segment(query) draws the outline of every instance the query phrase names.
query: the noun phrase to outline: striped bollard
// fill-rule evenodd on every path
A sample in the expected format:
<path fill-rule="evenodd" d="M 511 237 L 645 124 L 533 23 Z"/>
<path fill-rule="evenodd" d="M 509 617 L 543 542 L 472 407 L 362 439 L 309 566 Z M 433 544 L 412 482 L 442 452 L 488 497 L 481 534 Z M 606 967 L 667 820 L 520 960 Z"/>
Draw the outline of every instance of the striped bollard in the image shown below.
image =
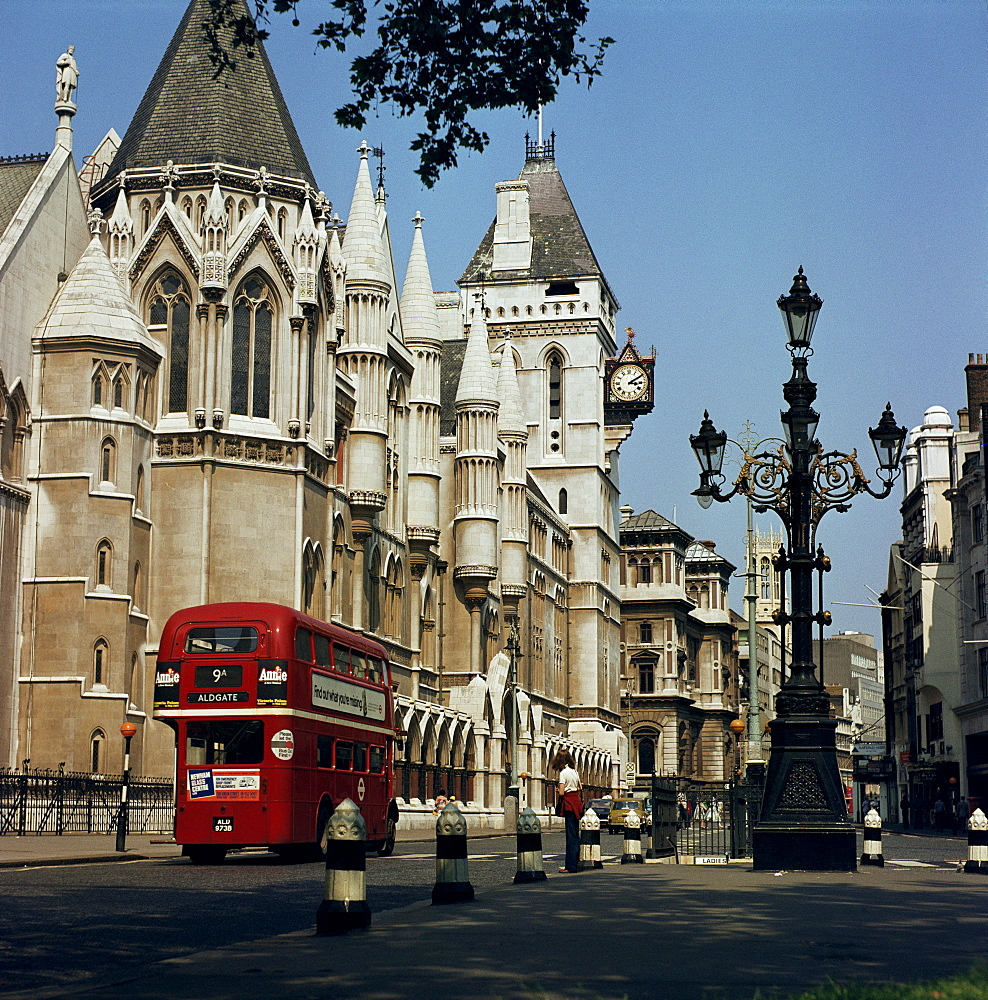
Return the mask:
<path fill-rule="evenodd" d="M 863 848 L 859 864 L 884 867 L 884 859 L 882 851 L 881 834 L 882 821 L 879 813 L 873 807 L 866 815 L 864 821 Z"/>
<path fill-rule="evenodd" d="M 517 870 L 514 880 L 514 884 L 546 881 L 546 876 L 543 864 L 541 826 L 538 816 L 531 807 L 527 807 L 519 814 L 516 827 L 517 837 Z"/>
<path fill-rule="evenodd" d="M 449 802 L 436 820 L 436 880 L 432 894 L 433 905 L 470 901 L 475 898 L 474 888 L 469 880 L 467 853 L 467 828 L 465 820 L 455 803 Z"/>
<path fill-rule="evenodd" d="M 968 822 L 968 859 L 965 864 L 964 871 L 970 873 L 988 874 L 988 819 L 980 808 L 976 808 Z"/>
<path fill-rule="evenodd" d="M 636 863 L 644 863 L 641 848 L 641 839 L 640 834 L 641 818 L 637 810 L 629 810 L 626 815 L 624 826 L 624 852 L 621 859 L 621 864 Z"/>
<path fill-rule="evenodd" d="M 580 821 L 580 851 L 577 871 L 594 870 L 593 846 L 596 840 L 598 858 L 599 858 L 600 828 L 599 816 L 591 809 L 587 809 Z"/>
<path fill-rule="evenodd" d="M 371 912 L 366 899 L 366 882 L 365 823 L 355 803 L 348 798 L 341 803 L 333 814 L 327 827 L 325 894 L 316 914 L 316 935 L 337 935 L 353 929 L 362 929 L 371 926 Z"/>

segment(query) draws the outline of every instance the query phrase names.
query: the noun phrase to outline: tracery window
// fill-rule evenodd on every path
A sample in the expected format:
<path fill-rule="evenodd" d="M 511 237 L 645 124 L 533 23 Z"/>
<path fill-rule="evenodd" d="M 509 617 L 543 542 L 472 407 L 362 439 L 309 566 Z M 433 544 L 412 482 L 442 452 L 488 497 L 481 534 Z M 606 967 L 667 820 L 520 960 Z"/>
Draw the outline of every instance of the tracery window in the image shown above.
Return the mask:
<path fill-rule="evenodd" d="M 231 413 L 262 418 L 270 417 L 270 386 L 273 315 L 270 290 L 259 276 L 252 276 L 244 282 L 234 304 L 231 379 Z"/>
<path fill-rule="evenodd" d="M 187 410 L 190 319 L 190 300 L 183 281 L 176 272 L 168 270 L 153 285 L 149 314 L 149 330 L 168 345 L 168 412 L 182 412 Z"/>

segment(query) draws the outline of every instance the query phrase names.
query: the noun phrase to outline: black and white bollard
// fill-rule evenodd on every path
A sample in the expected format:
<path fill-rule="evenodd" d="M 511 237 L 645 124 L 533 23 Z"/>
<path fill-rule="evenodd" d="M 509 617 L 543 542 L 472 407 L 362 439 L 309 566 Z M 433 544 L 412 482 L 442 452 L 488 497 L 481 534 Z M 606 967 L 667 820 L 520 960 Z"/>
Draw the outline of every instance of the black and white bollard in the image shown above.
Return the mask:
<path fill-rule="evenodd" d="M 433 905 L 470 901 L 475 898 L 474 888 L 469 880 L 467 853 L 467 828 L 465 820 L 455 803 L 449 802 L 436 820 L 436 880 L 432 894 Z"/>
<path fill-rule="evenodd" d="M 964 871 L 970 873 L 988 874 L 988 818 L 981 809 L 977 807 L 968 821 L 968 858 L 964 866 Z"/>
<path fill-rule="evenodd" d="M 584 814 L 580 822 L 580 854 L 577 871 L 591 870 L 603 867 L 600 852 L 600 823 L 599 818 L 593 810 L 589 809 Z"/>
<path fill-rule="evenodd" d="M 531 807 L 526 807 L 518 817 L 516 828 L 517 834 L 517 870 L 514 880 L 514 884 L 546 881 L 547 877 L 544 870 L 542 850 L 541 824 L 539 818 Z"/>
<path fill-rule="evenodd" d="M 371 912 L 366 899 L 366 882 L 365 823 L 355 803 L 347 797 L 337 808 L 330 820 L 325 833 L 326 871 L 324 899 L 318 909 L 316 917 L 316 935 L 337 935 L 350 930 L 368 928 L 371 922 Z"/>
<path fill-rule="evenodd" d="M 864 821 L 863 848 L 859 864 L 884 867 L 884 859 L 882 851 L 881 834 L 881 816 L 873 807 L 865 816 Z"/>
<path fill-rule="evenodd" d="M 644 863 L 641 848 L 641 839 L 640 834 L 641 818 L 637 810 L 629 810 L 626 814 L 624 825 L 624 852 L 621 859 L 621 864 L 636 863 Z"/>

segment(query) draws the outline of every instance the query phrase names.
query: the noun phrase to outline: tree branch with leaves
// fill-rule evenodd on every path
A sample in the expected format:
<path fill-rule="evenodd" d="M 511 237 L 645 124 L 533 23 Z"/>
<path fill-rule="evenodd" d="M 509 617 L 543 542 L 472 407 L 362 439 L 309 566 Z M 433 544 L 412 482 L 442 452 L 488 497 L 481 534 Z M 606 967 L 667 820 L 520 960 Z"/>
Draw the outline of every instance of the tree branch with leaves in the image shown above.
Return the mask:
<path fill-rule="evenodd" d="M 334 112 L 339 125 L 360 129 L 366 125 L 368 114 L 382 105 L 390 105 L 400 118 L 422 113 L 425 125 L 409 145 L 419 156 L 418 174 L 427 187 L 433 187 L 443 170 L 456 166 L 459 150 L 485 151 L 491 138 L 470 121 L 475 111 L 517 107 L 529 115 L 553 101 L 565 77 L 590 85 L 600 73 L 605 51 L 614 41 L 607 36 L 590 43 L 582 32 L 589 13 L 589 0 L 306 0 L 251 0 L 253 18 L 242 0 L 210 0 L 210 17 L 203 27 L 217 76 L 235 70 L 238 50 L 252 58 L 258 41 L 268 37 L 269 13 L 292 13 L 294 26 L 300 26 L 299 12 L 333 10 L 333 17 L 311 29 L 319 45 L 345 54 L 369 34 L 377 40 L 369 50 L 353 56 L 350 66 L 350 82 L 354 99 Z"/>

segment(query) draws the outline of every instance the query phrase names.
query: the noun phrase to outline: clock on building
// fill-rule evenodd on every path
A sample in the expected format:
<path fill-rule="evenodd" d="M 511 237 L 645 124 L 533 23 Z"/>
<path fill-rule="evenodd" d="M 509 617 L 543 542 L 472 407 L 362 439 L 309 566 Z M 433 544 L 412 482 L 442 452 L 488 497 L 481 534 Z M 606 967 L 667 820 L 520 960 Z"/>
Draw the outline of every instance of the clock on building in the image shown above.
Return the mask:
<path fill-rule="evenodd" d="M 605 410 L 611 418 L 611 422 L 628 423 L 638 415 L 652 411 L 654 404 L 654 374 L 655 354 L 653 350 L 650 356 L 642 357 L 634 346 L 634 330 L 627 329 L 628 341 L 616 357 L 605 361 Z"/>
<path fill-rule="evenodd" d="M 618 400 L 629 401 L 639 400 L 647 394 L 649 389 L 649 374 L 644 367 L 636 363 L 624 363 L 613 369 L 610 376 L 610 391 L 612 396 Z"/>

